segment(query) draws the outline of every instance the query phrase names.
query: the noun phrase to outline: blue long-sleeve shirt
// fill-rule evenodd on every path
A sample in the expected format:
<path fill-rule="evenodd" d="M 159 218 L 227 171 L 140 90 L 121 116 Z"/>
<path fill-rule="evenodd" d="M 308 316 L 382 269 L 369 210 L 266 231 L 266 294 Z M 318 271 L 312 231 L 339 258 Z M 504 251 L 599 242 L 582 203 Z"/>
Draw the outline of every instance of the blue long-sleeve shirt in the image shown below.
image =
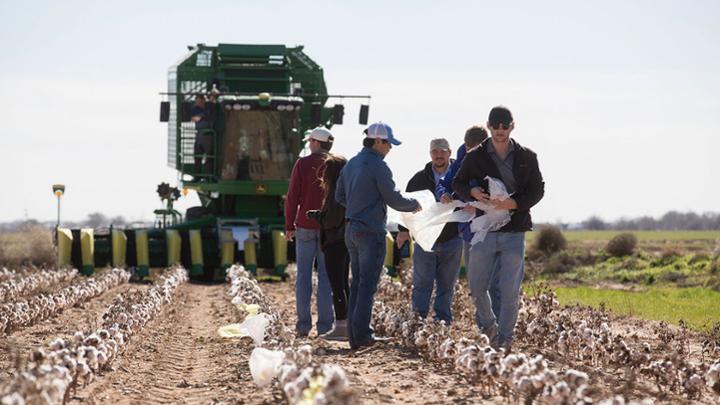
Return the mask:
<path fill-rule="evenodd" d="M 411 212 L 418 208 L 419 204 L 415 199 L 404 198 L 396 187 L 392 177 L 392 173 L 384 161 L 382 156 L 372 149 L 365 147 L 343 167 L 337 182 L 335 197 L 337 202 L 346 207 L 345 218 L 359 224 L 368 231 L 385 232 L 387 213 L 387 204 L 397 211 L 406 212 Z"/>
<path fill-rule="evenodd" d="M 456 160 L 452 163 L 450 167 L 443 177 L 439 180 L 435 190 L 436 198 L 439 200 L 444 193 L 450 194 L 453 199 L 464 201 L 461 197 L 454 193 L 452 186 L 453 181 L 462 164 L 462 163 L 467 153 L 468 152 L 464 144 L 458 148 Z M 458 230 L 464 240 L 468 242 L 472 239 L 473 235 L 470 231 L 470 227 L 469 223 L 458 223 Z"/>
<path fill-rule="evenodd" d="M 447 193 L 455 198 L 459 199 L 459 197 L 453 194 L 452 183 L 454 178 L 456 174 L 459 170 L 463 160 L 466 154 L 466 148 L 464 144 L 463 144 L 458 148 L 456 160 L 451 164 L 448 170 L 442 178 L 438 182 L 435 189 L 436 199 L 439 200 L 443 194 Z"/>

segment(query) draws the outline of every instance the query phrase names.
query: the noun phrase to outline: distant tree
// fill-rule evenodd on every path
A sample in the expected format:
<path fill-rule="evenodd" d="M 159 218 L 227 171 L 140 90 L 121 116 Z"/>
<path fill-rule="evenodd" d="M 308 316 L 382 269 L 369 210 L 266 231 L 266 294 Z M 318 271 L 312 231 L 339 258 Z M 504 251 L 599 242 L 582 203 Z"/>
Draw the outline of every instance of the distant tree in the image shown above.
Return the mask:
<path fill-rule="evenodd" d="M 608 227 L 606 223 L 599 216 L 593 216 L 582 222 L 582 228 L 589 230 L 604 230 Z"/>
<path fill-rule="evenodd" d="M 637 219 L 636 220 L 637 224 L 637 229 L 640 230 L 654 230 L 659 229 L 658 224 L 658 222 L 653 218 L 649 216 L 644 216 Z"/>
<path fill-rule="evenodd" d="M 123 216 L 119 215 L 114 217 L 110 220 L 110 224 L 111 224 L 114 226 L 123 226 L 127 224 L 127 222 Z"/>
<path fill-rule="evenodd" d="M 98 212 L 93 212 L 95 213 L 90 213 L 84 223 L 84 226 L 91 228 L 98 228 L 109 225 L 109 221 L 107 217 L 103 214 Z"/>

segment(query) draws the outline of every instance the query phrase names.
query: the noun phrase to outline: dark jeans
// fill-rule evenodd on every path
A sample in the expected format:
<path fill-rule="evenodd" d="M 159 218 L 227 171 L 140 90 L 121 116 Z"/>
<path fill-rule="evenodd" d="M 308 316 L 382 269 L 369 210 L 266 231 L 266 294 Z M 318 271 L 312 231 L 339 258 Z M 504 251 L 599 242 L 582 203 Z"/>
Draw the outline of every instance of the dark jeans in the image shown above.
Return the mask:
<path fill-rule="evenodd" d="M 196 135 L 194 147 L 195 163 L 195 174 L 213 174 L 214 166 L 214 157 L 209 157 L 214 155 L 214 141 L 212 133 L 204 133 L 198 132 Z M 203 165 L 203 158 L 204 158 L 205 162 Z M 209 155 L 206 157 L 201 155 Z"/>
<path fill-rule="evenodd" d="M 351 221 L 346 225 L 345 236 L 345 241 L 350 257 L 352 279 L 350 290 L 348 313 L 348 337 L 351 348 L 355 348 L 366 344 L 374 340 L 373 330 L 370 324 L 374 299 L 384 262 L 386 251 L 385 233 L 365 230 L 362 226 Z"/>
<path fill-rule="evenodd" d="M 333 294 L 333 302 L 336 320 L 343 320 L 347 319 L 347 312 L 348 298 L 350 291 L 348 280 L 349 274 L 349 266 L 350 264 L 348 252 L 344 240 L 339 240 L 325 247 L 324 251 L 326 268 Z"/>

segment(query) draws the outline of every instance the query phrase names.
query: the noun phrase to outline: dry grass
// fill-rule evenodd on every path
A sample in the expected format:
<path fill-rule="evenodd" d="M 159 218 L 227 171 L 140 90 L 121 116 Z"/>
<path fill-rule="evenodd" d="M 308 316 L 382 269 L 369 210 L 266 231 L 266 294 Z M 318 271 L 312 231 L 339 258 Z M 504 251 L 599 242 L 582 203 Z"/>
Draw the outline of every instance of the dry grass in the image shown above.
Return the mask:
<path fill-rule="evenodd" d="M 0 266 L 12 268 L 31 265 L 42 267 L 48 267 L 56 265 L 56 254 L 52 239 L 52 231 L 48 229 L 38 226 L 29 226 L 17 231 L 5 232 L 0 233 Z"/>

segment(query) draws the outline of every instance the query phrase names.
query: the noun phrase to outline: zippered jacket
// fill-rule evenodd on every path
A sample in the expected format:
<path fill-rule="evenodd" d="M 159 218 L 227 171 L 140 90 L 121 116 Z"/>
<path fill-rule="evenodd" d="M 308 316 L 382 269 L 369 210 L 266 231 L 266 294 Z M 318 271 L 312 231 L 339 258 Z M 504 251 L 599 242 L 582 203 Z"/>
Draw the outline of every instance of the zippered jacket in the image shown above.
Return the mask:
<path fill-rule="evenodd" d="M 522 146 L 516 141 L 511 138 L 514 147 L 513 170 L 513 175 L 517 184 L 517 189 L 511 197 L 517 202 L 517 209 L 511 211 L 511 221 L 498 231 L 502 232 L 523 232 L 532 230 L 532 222 L 530 209 L 544 197 L 544 181 L 538 165 L 537 155 L 530 149 Z M 466 155 L 459 170 L 454 179 L 452 185 L 455 192 L 466 201 L 471 201 L 475 200 L 470 196 L 471 182 L 476 181 L 479 186 L 487 192 L 488 186 L 486 176 L 502 180 L 499 170 L 492 158 L 487 151 L 488 142 L 492 142 L 492 138 L 488 138 L 475 150 Z"/>
<path fill-rule="evenodd" d="M 423 170 L 417 172 L 410 180 L 407 185 L 406 192 L 412 192 L 424 190 L 430 190 L 434 195 L 435 189 L 435 184 L 434 175 L 432 167 L 432 162 L 428 162 Z M 436 243 L 442 243 L 450 240 L 458 236 L 458 222 L 449 222 L 444 227 L 441 233 L 437 238 Z M 399 225 L 400 231 L 404 231 L 407 229 Z M 450 164 L 452 165 L 455 161 L 451 159 Z"/>

